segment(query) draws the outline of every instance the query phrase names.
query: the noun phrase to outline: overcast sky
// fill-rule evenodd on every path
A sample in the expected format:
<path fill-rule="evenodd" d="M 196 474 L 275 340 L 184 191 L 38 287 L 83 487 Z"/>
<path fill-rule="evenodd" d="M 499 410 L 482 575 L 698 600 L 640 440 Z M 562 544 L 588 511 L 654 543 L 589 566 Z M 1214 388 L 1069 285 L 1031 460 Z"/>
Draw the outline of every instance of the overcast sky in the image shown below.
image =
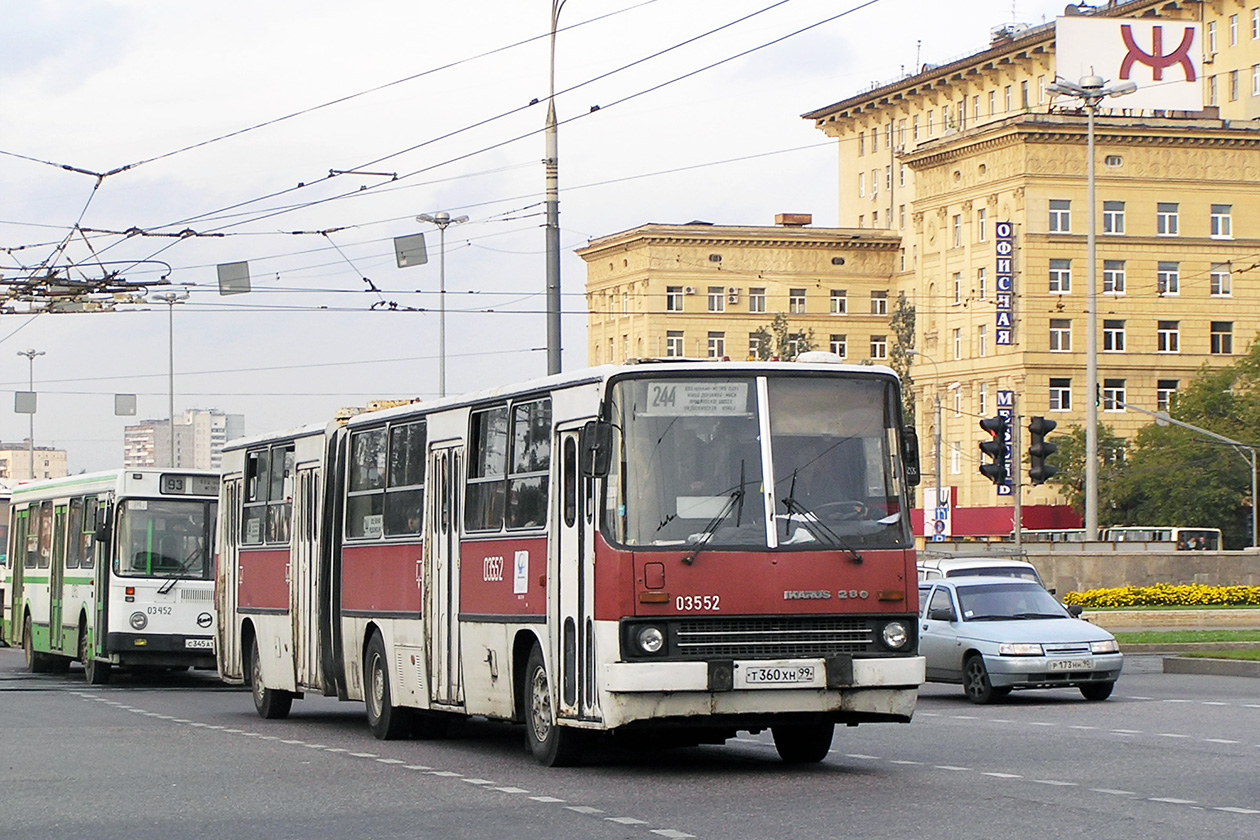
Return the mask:
<path fill-rule="evenodd" d="M 438 235 L 414 216 L 441 210 L 471 218 L 446 234 L 447 393 L 479 389 L 545 374 L 542 128 L 547 90 L 549 0 L 472 0 L 461 4 L 372 0 L 161 2 L 155 0 L 27 0 L 7 4 L 0 36 L 0 273 L 8 284 L 50 269 L 78 281 L 115 273 L 123 284 L 155 283 L 150 293 L 189 292 L 174 309 L 175 411 L 198 407 L 245 415 L 247 434 L 326 420 L 339 407 L 381 398 L 437 396 Z M 835 225 L 838 216 L 835 154 L 826 137 L 799 116 L 929 63 L 941 63 L 985 47 L 993 25 L 1051 21 L 1065 3 L 1014 0 L 567 0 L 557 42 L 565 370 L 586 365 L 584 262 L 572 252 L 593 238 L 649 223 L 771 224 L 776 212 L 813 213 L 815 226 Z M 151 302 L 104 314 L 5 314 L 0 319 L 0 439 L 23 441 L 29 418 L 13 413 L 13 391 L 27 389 L 29 348 L 45 352 L 34 360 L 36 443 L 67 449 L 72 472 L 118 466 L 125 424 L 168 415 L 168 306 Z M 248 260 L 254 288 L 250 295 L 220 297 L 215 265 Z M 428 235 L 429 265 L 396 268 L 392 238 L 419 232 Z M 138 394 L 137 417 L 113 416 L 115 393 Z"/>

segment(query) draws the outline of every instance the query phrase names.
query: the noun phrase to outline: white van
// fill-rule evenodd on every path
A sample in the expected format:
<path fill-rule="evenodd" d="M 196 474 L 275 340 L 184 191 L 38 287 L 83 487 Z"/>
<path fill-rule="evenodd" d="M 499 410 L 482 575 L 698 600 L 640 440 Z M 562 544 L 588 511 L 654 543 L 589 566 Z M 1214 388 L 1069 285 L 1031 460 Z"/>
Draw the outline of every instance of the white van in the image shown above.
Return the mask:
<path fill-rule="evenodd" d="M 1045 586 L 1035 567 L 1028 562 L 1012 558 L 1000 557 L 974 556 L 976 557 L 949 557 L 920 559 L 917 563 L 919 581 L 926 581 L 965 576 L 990 576 L 1011 577 L 1032 581 Z"/>

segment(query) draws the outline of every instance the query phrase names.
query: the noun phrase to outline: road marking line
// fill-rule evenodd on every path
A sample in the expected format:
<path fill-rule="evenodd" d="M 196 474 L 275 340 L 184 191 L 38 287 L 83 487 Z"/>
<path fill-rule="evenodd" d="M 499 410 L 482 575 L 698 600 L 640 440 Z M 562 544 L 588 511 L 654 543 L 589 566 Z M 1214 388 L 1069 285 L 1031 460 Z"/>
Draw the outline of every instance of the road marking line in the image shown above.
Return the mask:
<path fill-rule="evenodd" d="M 1162 737 L 1184 739 L 1191 737 L 1185 734 L 1175 733 L 1157 733 L 1158 737 Z"/>
<path fill-rule="evenodd" d="M 1232 813 L 1245 814 L 1260 814 L 1260 810 L 1235 807 L 1215 807 L 1213 810 L 1223 811 Z"/>
<path fill-rule="evenodd" d="M 1142 734 L 1142 731 L 1138 730 L 1120 729 L 1114 729 L 1109 731 L 1114 734 L 1135 735 Z"/>
<path fill-rule="evenodd" d="M 1203 740 L 1208 743 L 1231 744 L 1238 744 L 1242 742 L 1235 740 L 1213 738 Z"/>
<path fill-rule="evenodd" d="M 376 761 L 383 764 L 404 764 L 403 760 L 392 758 L 377 758 Z"/>
<path fill-rule="evenodd" d="M 1028 721 L 1028 725 L 1032 726 L 1051 727 L 1058 725 L 1052 722 Z"/>
<path fill-rule="evenodd" d="M 1084 725 L 1070 725 L 1069 728 L 1076 730 L 1097 730 L 1099 727 Z"/>
<path fill-rule="evenodd" d="M 429 772 L 430 775 L 434 775 L 439 777 L 456 778 L 461 778 L 463 774 L 451 771 L 446 771 L 434 770 Z"/>
<path fill-rule="evenodd" d="M 601 809 L 588 806 L 566 806 L 566 809 L 583 814 L 599 814 L 606 813 Z"/>
<path fill-rule="evenodd" d="M 625 825 L 644 825 L 648 824 L 647 821 L 637 819 L 628 817 L 609 817 L 605 820 Z"/>
<path fill-rule="evenodd" d="M 531 796 L 530 800 L 546 803 L 560 803 L 565 802 L 565 800 L 548 796 Z"/>
<path fill-rule="evenodd" d="M 364 752 L 352 752 L 348 754 L 354 757 L 367 758 L 378 758 L 377 754 L 370 753 Z"/>
<path fill-rule="evenodd" d="M 1052 780 L 1032 779 L 1028 781 L 1033 783 L 1054 786 L 1066 787 L 1069 786 L 1078 786 L 1078 783 L 1059 780 Z"/>
<path fill-rule="evenodd" d="M 1197 804 L 1197 801 L 1180 799 L 1168 797 L 1150 797 L 1148 801 L 1168 803 L 1170 804 L 1193 805 Z"/>
<path fill-rule="evenodd" d="M 506 786 L 504 787 L 499 787 L 491 788 L 501 792 L 515 794 L 521 794 L 528 793 L 528 790 L 515 787 Z"/>
<path fill-rule="evenodd" d="M 934 765 L 934 769 L 953 771 L 969 771 L 971 768 L 949 765 Z"/>
<path fill-rule="evenodd" d="M 920 766 L 925 763 L 917 761 L 909 760 L 892 760 L 891 763 L 901 765 L 916 765 Z"/>
<path fill-rule="evenodd" d="M 674 840 L 683 840 L 683 838 L 692 838 L 696 836 L 671 829 L 658 829 L 656 830 L 651 830 L 651 833 L 670 838 L 674 838 Z"/>
<path fill-rule="evenodd" d="M 425 765 L 404 765 L 404 769 L 407 769 L 415 771 L 427 771 L 433 769 L 429 766 Z"/>
<path fill-rule="evenodd" d="M 1018 779 L 1023 778 L 1023 775 L 997 772 L 984 772 L 983 775 L 996 778 L 1011 779 Z"/>
<path fill-rule="evenodd" d="M 1137 794 L 1133 792 L 1115 789 L 1091 788 L 1090 791 L 1110 795 L 1127 796 L 1136 796 Z"/>
<path fill-rule="evenodd" d="M 850 753 L 845 755 L 850 758 L 868 760 L 880 760 L 880 757 L 878 756 L 863 754 L 854 754 Z"/>
<path fill-rule="evenodd" d="M 479 785 L 484 785 L 489 786 L 495 783 L 491 780 L 473 778 L 464 778 L 463 781 L 470 784 Z"/>
<path fill-rule="evenodd" d="M 1230 704 L 1220 701 L 1200 701 L 1202 705 L 1213 706 L 1226 706 Z"/>

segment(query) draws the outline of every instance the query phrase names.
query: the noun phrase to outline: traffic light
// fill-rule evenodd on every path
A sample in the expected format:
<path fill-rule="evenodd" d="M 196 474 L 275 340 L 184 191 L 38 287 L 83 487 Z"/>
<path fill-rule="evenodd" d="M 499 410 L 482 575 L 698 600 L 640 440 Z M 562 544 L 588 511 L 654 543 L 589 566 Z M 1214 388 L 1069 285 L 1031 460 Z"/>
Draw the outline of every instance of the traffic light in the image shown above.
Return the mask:
<path fill-rule="evenodd" d="M 1030 465 L 1029 474 L 1031 484 L 1039 486 L 1059 471 L 1056 466 L 1045 462 L 1046 459 L 1056 452 L 1059 448 L 1055 444 L 1045 441 L 1045 436 L 1056 428 L 1058 422 L 1039 416 L 1033 416 L 1030 420 L 1028 428 L 1031 436 L 1028 452 Z"/>
<path fill-rule="evenodd" d="M 1007 476 L 1006 457 L 1007 417 L 999 415 L 994 417 L 985 418 L 979 421 L 980 428 L 992 436 L 992 440 L 979 442 L 979 447 L 983 455 L 989 455 L 993 460 L 988 463 L 982 463 L 979 469 L 982 475 L 988 478 L 996 485 L 1004 483 Z"/>

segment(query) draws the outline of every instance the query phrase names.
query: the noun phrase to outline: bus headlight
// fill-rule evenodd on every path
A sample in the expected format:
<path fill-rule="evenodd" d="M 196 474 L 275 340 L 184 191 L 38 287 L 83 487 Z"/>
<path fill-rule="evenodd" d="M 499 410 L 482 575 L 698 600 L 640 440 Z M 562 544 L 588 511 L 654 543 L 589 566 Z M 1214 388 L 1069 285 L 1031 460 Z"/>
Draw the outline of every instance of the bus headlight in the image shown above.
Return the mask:
<path fill-rule="evenodd" d="M 657 654 L 664 648 L 665 636 L 659 627 L 649 625 L 639 629 L 636 634 L 636 643 L 642 652 L 648 654 Z"/>
<path fill-rule="evenodd" d="M 904 647 L 907 643 L 909 638 L 906 626 L 902 621 L 893 621 L 884 625 L 882 632 L 882 642 L 888 648 L 894 650 Z"/>
<path fill-rule="evenodd" d="M 129 618 L 129 623 L 132 628 L 137 631 L 142 630 L 147 626 L 148 619 L 145 613 L 137 611 L 132 613 Z"/>

